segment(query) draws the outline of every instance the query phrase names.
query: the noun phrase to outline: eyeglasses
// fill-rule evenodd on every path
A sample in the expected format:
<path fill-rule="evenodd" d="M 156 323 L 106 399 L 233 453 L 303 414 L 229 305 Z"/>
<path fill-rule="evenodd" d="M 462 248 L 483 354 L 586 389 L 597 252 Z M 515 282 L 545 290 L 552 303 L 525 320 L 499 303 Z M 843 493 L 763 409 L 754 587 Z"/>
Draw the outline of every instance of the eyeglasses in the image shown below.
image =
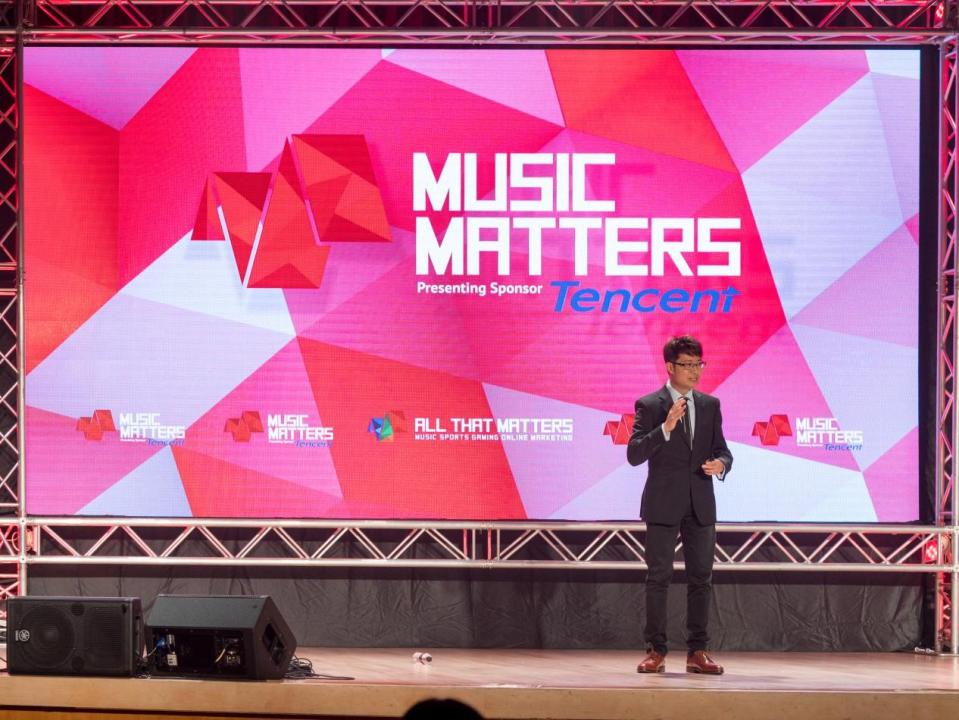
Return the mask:
<path fill-rule="evenodd" d="M 706 365 L 706 361 L 701 361 L 697 362 L 673 362 L 672 364 L 679 367 L 690 370 L 694 369 L 698 369 L 702 370 Z"/>

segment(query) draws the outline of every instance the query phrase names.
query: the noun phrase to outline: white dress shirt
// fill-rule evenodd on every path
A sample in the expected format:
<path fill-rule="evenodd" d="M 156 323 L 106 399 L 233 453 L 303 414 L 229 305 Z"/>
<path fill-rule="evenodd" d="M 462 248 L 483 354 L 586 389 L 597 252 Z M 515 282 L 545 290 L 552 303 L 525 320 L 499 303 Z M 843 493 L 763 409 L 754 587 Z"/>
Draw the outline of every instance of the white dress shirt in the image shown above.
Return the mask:
<path fill-rule="evenodd" d="M 685 397 L 688 409 L 689 433 L 690 443 L 693 440 L 695 424 L 695 405 L 692 389 L 685 395 L 680 394 L 667 380 L 666 387 L 674 404 L 681 397 Z M 665 439 L 670 440 L 671 433 L 665 429 L 665 424 L 662 428 Z M 712 476 L 722 481 L 725 474 L 725 468 L 721 474 Z"/>

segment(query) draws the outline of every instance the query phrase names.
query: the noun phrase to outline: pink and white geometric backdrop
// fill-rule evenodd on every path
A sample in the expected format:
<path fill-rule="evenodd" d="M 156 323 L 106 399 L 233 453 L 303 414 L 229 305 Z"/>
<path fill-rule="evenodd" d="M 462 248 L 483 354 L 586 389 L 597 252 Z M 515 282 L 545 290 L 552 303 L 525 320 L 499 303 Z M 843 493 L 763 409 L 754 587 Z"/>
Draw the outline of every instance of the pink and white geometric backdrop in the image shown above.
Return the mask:
<path fill-rule="evenodd" d="M 661 347 L 671 334 L 690 332 L 703 340 L 707 363 L 701 389 L 719 396 L 736 468 L 716 489 L 721 520 L 908 521 L 918 517 L 917 363 L 919 52 L 898 50 L 462 50 L 87 48 L 25 49 L 24 152 L 26 372 L 25 469 L 28 513 L 149 516 L 636 519 L 646 470 L 626 465 L 623 442 L 634 400 L 664 383 Z M 537 241 L 523 223 L 543 226 Z"/>

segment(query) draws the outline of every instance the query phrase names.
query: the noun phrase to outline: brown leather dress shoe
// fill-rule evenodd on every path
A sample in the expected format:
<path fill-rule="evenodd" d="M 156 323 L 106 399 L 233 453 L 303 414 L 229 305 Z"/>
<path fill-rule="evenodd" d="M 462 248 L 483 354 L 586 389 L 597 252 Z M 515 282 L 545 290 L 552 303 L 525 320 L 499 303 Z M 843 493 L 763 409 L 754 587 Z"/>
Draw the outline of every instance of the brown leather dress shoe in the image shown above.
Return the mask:
<path fill-rule="evenodd" d="M 690 673 L 717 675 L 723 674 L 724 668 L 713 660 L 705 651 L 697 650 L 687 657 L 686 671 Z"/>
<path fill-rule="evenodd" d="M 653 650 L 649 650 L 646 657 L 640 662 L 637 668 L 637 673 L 661 673 L 665 672 L 665 656 Z"/>

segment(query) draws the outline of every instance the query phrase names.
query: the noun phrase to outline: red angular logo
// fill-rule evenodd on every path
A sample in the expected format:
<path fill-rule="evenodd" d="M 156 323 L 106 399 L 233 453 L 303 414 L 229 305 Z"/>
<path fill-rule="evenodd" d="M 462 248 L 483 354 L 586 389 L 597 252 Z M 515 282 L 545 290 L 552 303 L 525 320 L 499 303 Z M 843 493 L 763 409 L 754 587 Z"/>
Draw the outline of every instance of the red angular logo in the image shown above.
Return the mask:
<path fill-rule="evenodd" d="M 610 436 L 614 445 L 627 445 L 632 429 L 634 422 L 634 415 L 630 413 L 622 414 L 620 420 L 613 420 L 606 422 L 603 433 L 605 435 Z"/>
<path fill-rule="evenodd" d="M 362 135 L 293 135 L 289 142 L 284 143 L 278 167 L 274 173 L 254 172 L 217 172 L 212 174 L 203 190 L 191 238 L 197 241 L 230 240 L 240 279 L 244 286 L 252 288 L 318 288 L 322 280 L 332 242 L 391 242 L 390 231 L 381 194 L 375 178 L 367 142 Z"/>
<path fill-rule="evenodd" d="M 759 437 L 762 445 L 767 446 L 778 446 L 781 437 L 789 436 L 793 435 L 787 414 L 772 414 L 768 422 L 757 421 L 754 425 L 751 435 L 755 437 Z"/>
<path fill-rule="evenodd" d="M 258 411 L 243 411 L 239 417 L 235 418 L 229 418 L 226 422 L 224 431 L 231 433 L 235 442 L 249 442 L 253 433 L 260 433 L 264 432 L 263 424 Z"/>
<path fill-rule="evenodd" d="M 116 432 L 116 426 L 113 419 L 111 410 L 105 409 L 97 409 L 91 416 L 78 418 L 76 427 L 77 431 L 83 432 L 84 436 L 87 440 L 98 441 L 102 440 L 104 432 Z"/>

